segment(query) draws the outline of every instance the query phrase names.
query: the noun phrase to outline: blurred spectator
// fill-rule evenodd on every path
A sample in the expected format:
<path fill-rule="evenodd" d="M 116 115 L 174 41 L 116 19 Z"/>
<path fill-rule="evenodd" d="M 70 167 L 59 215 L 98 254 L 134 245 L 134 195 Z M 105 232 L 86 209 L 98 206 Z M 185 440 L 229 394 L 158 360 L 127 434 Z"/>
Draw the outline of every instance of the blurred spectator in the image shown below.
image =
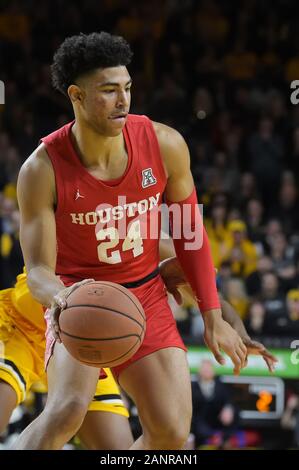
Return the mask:
<path fill-rule="evenodd" d="M 255 246 L 248 238 L 246 232 L 246 224 L 241 220 L 234 220 L 229 223 L 228 228 L 230 233 L 230 237 L 227 243 L 227 248 L 224 257 L 224 261 L 229 261 L 231 264 L 232 273 L 236 275 L 244 278 L 256 270 L 257 258 L 257 251 Z"/>
<path fill-rule="evenodd" d="M 297 338 L 299 334 L 299 289 L 291 289 L 287 294 L 287 320 L 284 324 L 280 325 L 282 333 L 286 333 L 292 336 Z"/>
<path fill-rule="evenodd" d="M 221 66 L 220 66 L 216 50 L 213 46 L 208 45 L 203 55 L 199 57 L 195 64 L 196 73 L 201 82 L 208 84 L 209 80 L 219 74 Z"/>
<path fill-rule="evenodd" d="M 218 443 L 219 447 L 225 448 L 228 443 L 229 439 L 236 430 L 238 419 L 238 414 L 236 409 L 232 402 L 228 389 L 215 375 L 212 362 L 209 360 L 203 360 L 200 365 L 197 376 L 192 382 L 192 391 L 193 413 L 191 431 L 195 436 L 196 446 L 207 442 L 216 435 L 218 436 Z"/>
<path fill-rule="evenodd" d="M 143 34 L 144 30 L 144 23 L 143 19 L 140 14 L 140 9 L 136 4 L 132 4 L 129 8 L 124 15 L 120 17 L 116 25 L 116 29 L 119 35 L 126 37 L 128 41 L 132 42 L 136 40 L 140 39 Z"/>
<path fill-rule="evenodd" d="M 270 216 L 276 218 L 280 221 L 283 226 L 285 231 L 289 235 L 295 232 L 299 232 L 299 219 L 298 206 L 299 204 L 297 187 L 294 178 L 287 177 L 282 183 L 278 195 L 278 201 L 276 206 L 274 206 L 270 212 Z"/>
<path fill-rule="evenodd" d="M 242 128 L 239 126 L 234 126 L 230 131 L 225 134 L 224 138 L 223 147 L 225 151 L 228 156 L 229 161 L 235 165 L 237 162 L 239 171 L 243 171 L 243 166 L 240 162 L 241 158 L 241 148 L 242 132 Z"/>
<path fill-rule="evenodd" d="M 266 108 L 273 121 L 274 129 L 275 133 L 279 135 L 284 136 L 288 130 L 288 119 L 286 104 L 284 95 L 280 91 L 273 89 L 267 93 L 266 98 Z"/>
<path fill-rule="evenodd" d="M 227 225 L 227 201 L 225 200 L 221 201 L 214 198 L 214 200 L 210 209 L 210 218 L 205 220 L 205 226 L 210 240 L 213 259 L 216 268 L 219 268 L 226 253 L 228 249 L 228 243 L 230 235 Z"/>
<path fill-rule="evenodd" d="M 250 336 L 254 337 L 261 336 L 265 331 L 266 310 L 264 304 L 259 301 L 253 301 L 250 305 L 248 310 L 247 317 L 245 321 L 245 326 L 247 331 Z"/>
<path fill-rule="evenodd" d="M 227 282 L 223 288 L 223 292 L 225 296 L 229 303 L 233 306 L 240 316 L 242 318 L 244 318 L 247 312 L 248 304 L 248 299 L 245 288 L 244 281 L 239 278 L 230 278 Z"/>
<path fill-rule="evenodd" d="M 295 268 L 296 270 L 294 278 L 293 277 L 291 288 L 299 288 L 299 252 L 297 251 L 296 250 L 295 261 Z M 298 248 L 297 249 L 298 251 Z"/>
<path fill-rule="evenodd" d="M 257 55 L 253 52 L 248 50 L 244 42 L 241 38 L 238 38 L 236 42 L 233 50 L 224 57 L 224 71 L 227 77 L 232 80 L 239 81 L 249 81 L 254 79 L 256 73 L 257 61 Z"/>
<path fill-rule="evenodd" d="M 287 320 L 287 314 L 286 307 L 285 298 L 280 289 L 280 286 L 278 278 L 274 272 L 267 272 L 262 274 L 261 295 L 259 297 L 263 304 L 266 310 L 267 314 L 267 332 L 275 334 L 280 325 L 284 325 Z"/>
<path fill-rule="evenodd" d="M 285 78 L 288 83 L 290 83 L 294 80 L 297 80 L 299 76 L 299 54 L 297 54 L 289 59 L 286 64 L 285 67 Z"/>
<path fill-rule="evenodd" d="M 293 133 L 293 137 L 291 153 L 290 158 L 290 165 L 291 169 L 293 172 L 293 174 L 297 175 L 297 179 L 298 178 L 299 172 L 299 128 L 298 126 L 294 129 Z"/>
<path fill-rule="evenodd" d="M 207 88 L 201 87 L 197 87 L 192 94 L 191 111 L 192 113 L 187 126 L 186 131 L 186 135 L 187 139 L 191 141 L 196 136 L 197 140 L 199 138 L 203 140 L 205 139 L 209 140 L 209 137 L 211 133 L 211 128 L 213 123 L 212 118 L 214 111 L 214 105 L 213 96 Z"/>
<path fill-rule="evenodd" d="M 273 263 L 272 259 L 268 256 L 265 255 L 258 258 L 257 265 L 257 269 L 249 275 L 246 279 L 246 286 L 247 292 L 249 296 L 254 297 L 260 294 L 261 292 L 262 274 L 273 270 Z"/>
<path fill-rule="evenodd" d="M 229 262 L 223 262 L 218 270 L 217 275 L 217 282 L 221 291 L 225 293 L 226 289 L 227 284 L 232 277 L 232 275 L 231 266 Z"/>
<path fill-rule="evenodd" d="M 11 287 L 15 282 L 16 276 L 22 271 L 23 265 L 23 259 L 19 241 L 19 212 L 16 207 L 16 202 L 12 199 L 4 197 L 1 202 L 0 215 L 0 246 L 1 268 L 0 289 Z"/>
<path fill-rule="evenodd" d="M 205 44 L 221 44 L 225 39 L 228 33 L 229 29 L 229 24 L 227 18 L 223 15 L 221 13 L 219 4 L 213 0 L 204 0 L 200 3 L 196 12 L 195 21 L 195 25 L 197 33 L 200 37 L 201 41 Z"/>
<path fill-rule="evenodd" d="M 264 245 L 265 251 L 268 252 L 270 248 L 272 241 L 273 237 L 283 232 L 283 228 L 281 223 L 280 220 L 276 219 L 270 219 L 266 224 L 265 228 Z"/>
<path fill-rule="evenodd" d="M 238 203 L 238 204 L 242 209 L 246 207 L 249 201 L 250 200 L 257 197 L 258 195 L 257 187 L 256 183 L 256 179 L 253 173 L 248 172 L 244 172 L 241 176 L 240 181 L 240 186 L 238 189 L 236 198 Z"/>
<path fill-rule="evenodd" d="M 277 233 L 273 235 L 269 241 L 270 249 L 269 254 L 272 259 L 273 263 L 273 268 L 280 280 L 285 282 L 286 286 L 290 285 L 290 283 L 294 278 L 296 273 L 294 256 L 295 254 L 293 247 L 287 243 L 286 237 L 284 233 Z"/>
<path fill-rule="evenodd" d="M 292 447 L 295 446 L 298 450 L 299 446 L 299 396 L 296 394 L 291 394 L 288 398 L 284 412 L 281 418 L 281 425 L 284 430 L 292 432 L 291 442 L 288 444 Z"/>
<path fill-rule="evenodd" d="M 259 192 L 262 196 L 263 200 L 267 208 L 271 205 L 275 196 L 275 190 L 279 185 L 281 173 L 283 169 L 283 163 L 284 149 L 282 140 L 280 136 L 274 134 L 273 127 L 273 121 L 266 117 L 260 119 L 258 132 L 250 137 L 248 142 L 249 162 L 249 170 L 255 175 Z"/>
<path fill-rule="evenodd" d="M 210 189 L 208 190 L 213 193 L 222 192 L 235 192 L 237 188 L 239 178 L 239 174 L 238 170 L 231 165 L 229 165 L 228 158 L 226 153 L 222 151 L 218 151 L 214 156 L 213 164 L 214 165 L 207 169 L 205 176 L 205 187 Z"/>
<path fill-rule="evenodd" d="M 176 82 L 174 77 L 170 75 L 164 74 L 161 81 L 161 85 L 153 95 L 151 104 L 149 110 L 150 115 L 156 119 L 161 121 L 166 124 L 174 127 L 175 122 L 179 124 L 181 123 L 180 119 L 184 119 L 185 113 L 186 99 L 184 91 Z M 174 123 L 174 117 L 176 118 Z"/>
<path fill-rule="evenodd" d="M 248 236 L 252 242 L 254 242 L 256 246 L 261 253 L 262 248 L 261 244 L 263 240 L 264 231 L 263 222 L 264 208 L 261 200 L 256 198 L 250 198 L 247 204 L 246 211 L 246 215 L 245 219 L 247 227 Z"/>
<path fill-rule="evenodd" d="M 25 14 L 20 6 L 15 2 L 10 2 L 6 10 L 2 11 L 0 15 L 0 35 L 1 39 L 6 39 L 13 42 L 22 42 L 27 38 L 30 31 L 30 17 Z"/>
<path fill-rule="evenodd" d="M 211 160 L 212 152 L 212 147 L 210 143 L 205 140 L 193 140 L 190 147 L 191 153 L 191 161 L 192 171 L 196 187 L 199 193 L 202 194 L 204 191 L 204 186 L 205 172 L 209 165 L 209 161 Z"/>

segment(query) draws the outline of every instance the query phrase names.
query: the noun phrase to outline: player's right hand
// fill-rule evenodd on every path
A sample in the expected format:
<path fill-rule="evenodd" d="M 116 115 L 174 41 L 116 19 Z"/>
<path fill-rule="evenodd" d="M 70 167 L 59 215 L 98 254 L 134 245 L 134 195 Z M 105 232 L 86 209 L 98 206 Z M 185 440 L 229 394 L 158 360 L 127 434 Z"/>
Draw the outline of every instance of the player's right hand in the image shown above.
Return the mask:
<path fill-rule="evenodd" d="M 50 326 L 54 337 L 57 342 L 61 343 L 60 334 L 59 320 L 59 316 L 61 312 L 67 305 L 67 297 L 75 290 L 79 287 L 85 284 L 96 281 L 93 279 L 85 279 L 59 291 L 53 298 L 53 301 L 50 308 Z"/>

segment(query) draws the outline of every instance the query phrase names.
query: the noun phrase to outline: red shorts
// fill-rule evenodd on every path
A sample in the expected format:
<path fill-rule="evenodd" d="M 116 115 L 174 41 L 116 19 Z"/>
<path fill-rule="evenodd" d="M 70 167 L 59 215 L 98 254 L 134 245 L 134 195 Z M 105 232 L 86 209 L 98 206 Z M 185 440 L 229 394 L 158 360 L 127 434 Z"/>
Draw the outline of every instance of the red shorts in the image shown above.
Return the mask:
<path fill-rule="evenodd" d="M 182 339 L 177 329 L 176 322 L 168 303 L 165 285 L 159 275 L 138 288 L 129 289 L 140 301 L 144 309 L 146 317 L 146 331 L 144 339 L 140 347 L 133 357 L 119 366 L 112 368 L 114 374 L 117 378 L 120 373 L 132 363 L 158 350 L 171 347 L 176 347 L 187 351 Z M 47 323 L 46 340 L 45 367 L 47 367 L 48 362 L 53 352 L 55 341 L 49 326 L 48 310 L 46 311 L 45 318 Z"/>

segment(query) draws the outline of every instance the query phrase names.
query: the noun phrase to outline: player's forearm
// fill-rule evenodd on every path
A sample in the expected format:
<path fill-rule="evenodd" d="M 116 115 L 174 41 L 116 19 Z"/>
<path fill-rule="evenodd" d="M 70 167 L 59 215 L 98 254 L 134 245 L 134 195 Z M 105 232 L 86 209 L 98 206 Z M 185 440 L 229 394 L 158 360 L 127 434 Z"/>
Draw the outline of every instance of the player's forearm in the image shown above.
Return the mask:
<path fill-rule="evenodd" d="M 50 307 L 53 301 L 54 296 L 60 291 L 66 287 L 64 285 L 51 269 L 45 266 L 38 266 L 30 269 L 27 276 L 27 283 L 30 290 L 34 298 L 45 307 Z"/>
<path fill-rule="evenodd" d="M 250 339 L 250 338 L 241 319 L 237 313 L 231 305 L 221 297 L 220 296 L 220 300 L 221 306 L 223 319 L 229 323 L 238 333 L 242 339 L 242 340 L 246 339 Z"/>

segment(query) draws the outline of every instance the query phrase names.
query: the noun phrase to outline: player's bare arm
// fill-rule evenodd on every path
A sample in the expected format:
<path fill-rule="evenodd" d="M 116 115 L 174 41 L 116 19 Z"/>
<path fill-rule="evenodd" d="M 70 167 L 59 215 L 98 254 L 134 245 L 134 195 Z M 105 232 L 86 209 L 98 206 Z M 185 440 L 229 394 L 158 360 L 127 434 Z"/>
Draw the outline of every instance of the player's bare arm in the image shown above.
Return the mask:
<path fill-rule="evenodd" d="M 17 194 L 21 218 L 20 223 L 20 240 L 28 276 L 28 285 L 35 299 L 46 307 L 52 306 L 55 314 L 54 326 L 57 333 L 59 329 L 56 321 L 59 309 L 64 307 L 64 296 L 69 292 L 55 273 L 56 259 L 56 233 L 55 212 L 56 196 L 54 172 L 46 151 L 42 143 L 24 163 L 19 174 L 17 186 Z"/>
<path fill-rule="evenodd" d="M 56 228 L 54 211 L 55 203 L 55 180 L 53 171 L 45 149 L 42 143 L 25 162 L 22 167 L 19 174 L 17 186 L 17 193 L 21 216 L 20 231 L 20 240 L 28 276 L 28 285 L 34 297 L 42 304 L 48 307 L 51 305 L 53 297 L 64 287 L 62 283 L 55 274 L 56 256 Z"/>
<path fill-rule="evenodd" d="M 168 201 L 174 202 L 178 202 L 186 200 L 194 190 L 194 183 L 190 168 L 190 157 L 188 148 L 182 136 L 175 130 L 159 123 L 155 123 L 154 125 L 158 140 L 168 179 L 165 194 Z M 234 331 L 227 322 L 223 320 L 220 308 L 215 308 L 207 309 L 201 308 L 202 313 L 205 325 L 205 333 L 204 335 L 206 343 L 213 353 L 217 361 L 223 365 L 224 359 L 220 351 L 221 349 L 229 355 L 234 364 L 234 370 L 237 375 L 246 362 L 246 348 L 242 340 L 235 330 Z M 208 269 L 214 271 L 212 265 L 203 267 L 203 270 Z M 210 282 L 215 282 L 212 278 Z M 186 265 L 181 267 L 185 269 Z"/>

